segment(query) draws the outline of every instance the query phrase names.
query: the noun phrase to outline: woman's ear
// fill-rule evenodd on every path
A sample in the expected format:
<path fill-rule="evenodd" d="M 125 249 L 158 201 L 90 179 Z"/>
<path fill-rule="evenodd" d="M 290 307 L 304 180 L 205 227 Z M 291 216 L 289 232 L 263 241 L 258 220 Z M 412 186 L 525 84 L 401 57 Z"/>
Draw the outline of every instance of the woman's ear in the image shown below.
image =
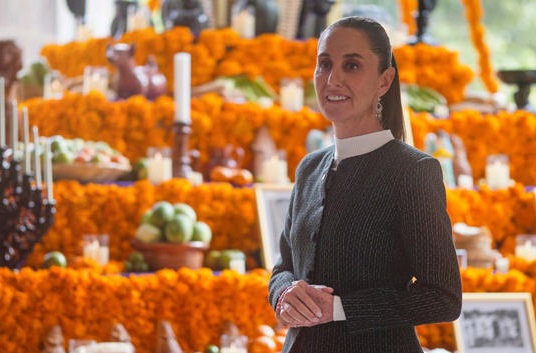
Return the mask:
<path fill-rule="evenodd" d="M 382 96 L 388 91 L 394 79 L 395 75 L 395 69 L 392 67 L 388 67 L 387 69 L 382 72 L 380 79 L 379 91 L 379 95 Z"/>

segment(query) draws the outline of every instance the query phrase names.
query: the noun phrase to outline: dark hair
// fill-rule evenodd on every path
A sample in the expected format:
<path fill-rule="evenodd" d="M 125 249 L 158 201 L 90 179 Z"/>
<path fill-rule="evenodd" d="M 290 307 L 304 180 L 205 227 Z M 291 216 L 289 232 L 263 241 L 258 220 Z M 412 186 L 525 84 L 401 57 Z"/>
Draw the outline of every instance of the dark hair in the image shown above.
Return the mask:
<path fill-rule="evenodd" d="M 383 128 L 390 129 L 395 138 L 404 140 L 405 136 L 402 106 L 401 102 L 399 77 L 395 59 L 392 53 L 392 50 L 388 35 L 382 25 L 372 19 L 364 17 L 353 16 L 340 19 L 329 26 L 322 32 L 320 39 L 334 29 L 342 27 L 355 29 L 365 34 L 369 41 L 371 49 L 379 59 L 379 72 L 381 73 L 391 66 L 395 71 L 395 75 L 390 87 L 381 99 L 383 101 L 382 122 Z"/>

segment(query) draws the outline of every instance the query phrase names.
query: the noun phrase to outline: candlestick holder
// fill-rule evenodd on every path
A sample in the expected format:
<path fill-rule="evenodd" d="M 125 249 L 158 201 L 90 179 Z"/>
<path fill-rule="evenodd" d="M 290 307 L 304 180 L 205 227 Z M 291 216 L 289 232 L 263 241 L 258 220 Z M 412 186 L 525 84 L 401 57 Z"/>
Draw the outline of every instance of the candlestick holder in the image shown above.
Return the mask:
<path fill-rule="evenodd" d="M 518 89 L 513 95 L 516 105 L 517 109 L 532 110 L 536 111 L 536 107 L 531 107 L 529 103 L 529 98 L 530 94 L 531 86 L 536 83 L 536 70 L 526 70 L 520 69 L 518 70 L 499 70 L 497 73 L 498 78 L 502 80 L 504 83 L 509 84 L 516 85 Z"/>
<path fill-rule="evenodd" d="M 174 143 L 172 151 L 173 170 L 172 174 L 174 178 L 187 178 L 192 171 L 190 154 L 188 150 L 188 139 L 191 132 L 190 123 L 181 122 L 180 120 L 173 123 L 174 139 Z"/>
<path fill-rule="evenodd" d="M 419 43 L 424 43 L 434 45 L 435 41 L 427 32 L 430 17 L 433 11 L 437 4 L 437 0 L 418 0 L 418 9 L 416 17 L 416 24 L 417 28 L 415 36 L 409 40 L 409 44 L 412 45 Z"/>
<path fill-rule="evenodd" d="M 33 175 L 23 173 L 20 163 L 15 157 L 12 150 L 2 146 L 0 156 L 0 219 L 3 219 L 0 223 L 0 267 L 7 267 L 13 269 L 18 269 L 23 266 L 36 243 L 40 242 L 43 236 L 53 223 L 55 212 L 55 201 L 44 199 L 41 187 L 35 184 Z"/>

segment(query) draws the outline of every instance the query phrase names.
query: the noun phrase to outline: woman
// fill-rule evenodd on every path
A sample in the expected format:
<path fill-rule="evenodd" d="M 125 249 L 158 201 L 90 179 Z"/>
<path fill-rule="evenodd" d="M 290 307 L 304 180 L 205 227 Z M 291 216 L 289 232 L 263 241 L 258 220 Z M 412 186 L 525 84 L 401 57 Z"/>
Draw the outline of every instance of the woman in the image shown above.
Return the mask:
<path fill-rule="evenodd" d="M 441 169 L 437 160 L 403 142 L 404 131 L 398 74 L 388 37 L 381 25 L 369 19 L 348 16 L 329 26 L 319 37 L 315 75 L 315 88 L 321 111 L 331 122 L 336 139 L 335 145 L 307 155 L 299 165 L 286 221 L 280 242 L 281 257 L 274 267 L 269 286 L 269 298 L 279 322 L 291 326 L 282 352 L 413 353 L 422 352 L 414 327 L 421 324 L 456 320 L 461 311 L 461 282 L 452 236 Z"/>

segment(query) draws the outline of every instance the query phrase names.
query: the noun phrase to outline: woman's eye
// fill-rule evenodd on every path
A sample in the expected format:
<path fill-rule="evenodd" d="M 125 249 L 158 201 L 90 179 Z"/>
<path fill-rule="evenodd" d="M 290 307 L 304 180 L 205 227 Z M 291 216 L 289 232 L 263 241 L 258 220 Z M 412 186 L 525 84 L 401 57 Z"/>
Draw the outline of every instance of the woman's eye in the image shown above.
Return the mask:
<path fill-rule="evenodd" d="M 345 67 L 350 70 L 355 70 L 359 68 L 359 65 L 357 63 L 353 62 L 350 62 L 346 64 Z"/>
<path fill-rule="evenodd" d="M 318 71 L 325 71 L 330 69 L 331 65 L 332 64 L 328 61 L 322 61 L 317 64 Z"/>

